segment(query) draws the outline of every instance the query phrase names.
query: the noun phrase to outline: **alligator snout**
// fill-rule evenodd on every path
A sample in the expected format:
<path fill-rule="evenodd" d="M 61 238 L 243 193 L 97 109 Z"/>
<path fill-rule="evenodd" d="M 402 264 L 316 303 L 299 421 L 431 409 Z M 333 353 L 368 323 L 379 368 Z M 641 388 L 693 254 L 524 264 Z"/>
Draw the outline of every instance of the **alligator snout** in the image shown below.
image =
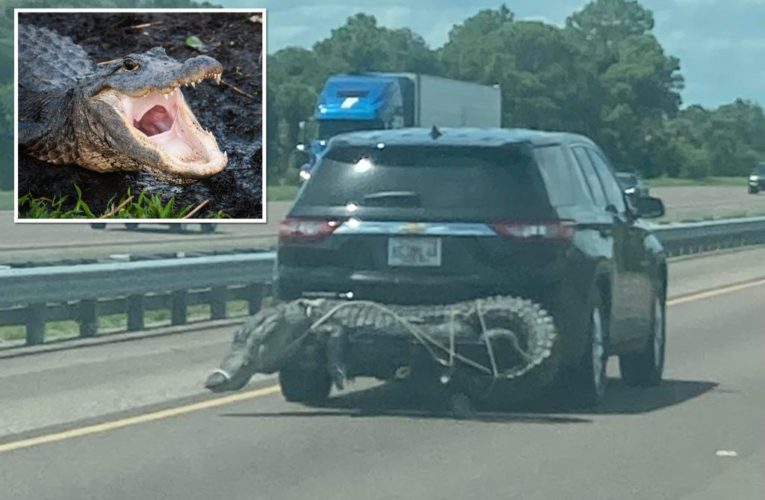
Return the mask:
<path fill-rule="evenodd" d="M 183 63 L 182 74 L 189 74 L 211 76 L 215 74 L 220 74 L 222 71 L 222 64 L 210 56 L 200 55 L 192 58 L 188 59 Z"/>
<path fill-rule="evenodd" d="M 213 392 L 223 392 L 231 389 L 229 388 L 230 384 L 230 376 L 226 373 L 221 370 L 217 370 L 210 374 L 204 384 L 205 388 Z"/>

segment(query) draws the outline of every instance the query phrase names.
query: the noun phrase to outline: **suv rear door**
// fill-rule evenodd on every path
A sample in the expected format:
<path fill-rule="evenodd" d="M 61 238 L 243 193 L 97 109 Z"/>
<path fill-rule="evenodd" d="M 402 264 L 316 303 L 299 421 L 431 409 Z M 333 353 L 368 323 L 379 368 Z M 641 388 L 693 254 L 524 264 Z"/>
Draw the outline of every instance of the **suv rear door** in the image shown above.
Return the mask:
<path fill-rule="evenodd" d="M 495 293 L 534 294 L 524 287 L 543 288 L 559 267 L 555 263 L 565 255 L 562 244 L 570 235 L 570 227 L 558 220 L 529 144 L 501 146 L 387 146 L 380 148 L 337 146 L 329 150 L 302 191 L 286 221 L 298 227 L 302 221 L 333 221 L 334 229 L 326 231 L 325 237 L 308 241 L 292 237 L 288 227 L 280 242 L 279 259 L 280 273 L 302 269 L 303 287 L 312 291 L 353 292 L 355 296 L 397 302 L 442 302 Z"/>

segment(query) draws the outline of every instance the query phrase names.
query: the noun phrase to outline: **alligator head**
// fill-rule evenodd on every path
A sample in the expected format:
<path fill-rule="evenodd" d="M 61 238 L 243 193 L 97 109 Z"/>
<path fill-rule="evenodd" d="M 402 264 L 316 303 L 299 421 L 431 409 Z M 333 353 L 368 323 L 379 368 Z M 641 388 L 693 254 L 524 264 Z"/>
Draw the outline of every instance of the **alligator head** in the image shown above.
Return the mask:
<path fill-rule="evenodd" d="M 192 86 L 206 79 L 220 80 L 222 66 L 215 60 L 206 56 L 197 56 L 186 61 L 182 64 L 169 57 L 162 48 L 155 48 L 143 54 L 134 54 L 102 67 L 83 89 L 84 95 L 82 116 L 88 123 L 101 147 L 83 153 L 95 167 L 112 167 L 124 160 L 127 165 L 138 163 L 148 166 L 162 177 L 193 179 L 208 177 L 223 170 L 227 162 L 227 154 L 221 152 L 213 135 L 201 127 L 185 100 L 181 90 L 181 86 Z M 105 154 L 104 148 L 110 150 L 111 154 Z"/>
<path fill-rule="evenodd" d="M 148 171 L 163 180 L 180 184 L 211 176 L 222 171 L 227 163 L 227 155 L 220 150 L 214 136 L 200 125 L 184 98 L 181 87 L 194 85 L 206 79 L 220 83 L 222 65 L 209 56 L 196 56 L 181 63 L 168 56 L 163 48 L 154 48 L 144 53 L 137 53 L 95 66 L 88 61 L 88 68 L 68 80 L 60 75 L 53 74 L 48 81 L 40 77 L 41 68 L 27 78 L 28 86 L 20 91 L 20 141 L 34 157 L 55 164 L 76 164 L 98 172 L 131 171 Z M 59 67 L 49 64 L 52 73 Z M 60 66 L 63 75 L 67 65 Z M 43 60 L 44 49 L 39 49 Z"/>
<path fill-rule="evenodd" d="M 255 373 L 274 373 L 301 348 L 301 342 L 312 323 L 305 303 L 300 301 L 289 303 L 262 309 L 235 332 L 231 351 L 224 359 L 219 368 L 209 375 L 204 385 L 207 389 L 214 392 L 236 391 L 244 387 Z"/>

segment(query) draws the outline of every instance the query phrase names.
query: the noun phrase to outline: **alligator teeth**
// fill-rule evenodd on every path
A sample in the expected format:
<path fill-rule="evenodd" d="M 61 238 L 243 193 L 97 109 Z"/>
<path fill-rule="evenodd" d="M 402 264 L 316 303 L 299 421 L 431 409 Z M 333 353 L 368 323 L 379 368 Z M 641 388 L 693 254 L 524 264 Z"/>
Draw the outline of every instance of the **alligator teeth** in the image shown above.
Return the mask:
<path fill-rule="evenodd" d="M 196 84 L 195 82 L 191 82 L 192 89 L 193 88 L 195 88 Z"/>
<path fill-rule="evenodd" d="M 169 96 L 166 92 L 165 94 L 163 94 L 164 99 L 167 100 L 168 100 Z"/>

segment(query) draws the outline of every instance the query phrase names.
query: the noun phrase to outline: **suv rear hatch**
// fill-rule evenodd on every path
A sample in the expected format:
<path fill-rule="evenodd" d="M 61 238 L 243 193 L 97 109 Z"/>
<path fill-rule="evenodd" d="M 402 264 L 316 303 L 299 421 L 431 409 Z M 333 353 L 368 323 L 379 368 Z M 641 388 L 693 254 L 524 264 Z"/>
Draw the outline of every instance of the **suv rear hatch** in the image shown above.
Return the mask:
<path fill-rule="evenodd" d="M 531 146 L 524 143 L 499 147 L 461 146 L 438 146 L 332 147 L 317 167 L 280 229 L 278 268 L 280 286 L 292 287 L 292 297 L 352 292 L 354 297 L 397 303 L 424 303 L 447 302 L 496 293 L 534 294 L 527 289 L 547 286 L 559 273 L 561 258 L 573 234 L 573 224 L 558 220 L 533 156 Z"/>

